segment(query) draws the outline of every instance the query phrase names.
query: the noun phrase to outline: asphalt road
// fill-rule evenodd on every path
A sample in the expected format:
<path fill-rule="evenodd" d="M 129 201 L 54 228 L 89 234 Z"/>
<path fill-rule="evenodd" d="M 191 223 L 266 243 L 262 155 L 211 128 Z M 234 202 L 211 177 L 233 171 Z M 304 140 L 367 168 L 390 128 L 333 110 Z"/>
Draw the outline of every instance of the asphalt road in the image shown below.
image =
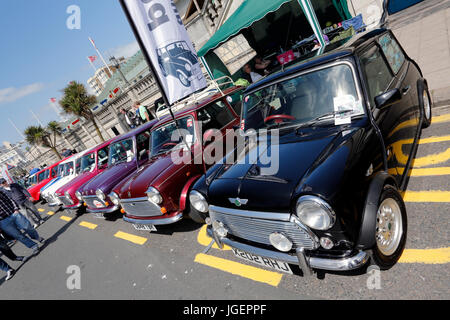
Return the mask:
<path fill-rule="evenodd" d="M 189 220 L 183 220 L 176 224 L 162 227 L 152 233 L 137 231 L 118 217 L 109 221 L 87 214 L 76 216 L 72 212 L 60 211 L 52 214 L 54 209 L 39 204 L 48 220 L 37 230 L 47 240 L 40 253 L 22 264 L 3 259 L 19 270 L 9 282 L 0 279 L 0 299 L 224 299 L 450 299 L 450 247 L 449 242 L 450 176 L 450 107 L 433 109 L 434 120 L 431 127 L 423 131 L 408 189 L 404 196 L 408 214 L 408 236 L 406 249 L 399 263 L 389 270 L 378 273 L 367 273 L 359 272 L 348 274 L 325 273 L 306 278 L 296 275 L 281 274 L 246 262 L 234 256 L 230 250 L 219 250 L 213 247 L 206 254 L 202 253 L 211 240 L 206 236 L 203 228 Z M 69 285 L 75 274 L 71 266 L 79 269 L 80 289 Z M 31 253 L 20 243 L 13 245 L 13 250 L 19 255 Z M 375 282 L 371 281 L 378 275 Z"/>

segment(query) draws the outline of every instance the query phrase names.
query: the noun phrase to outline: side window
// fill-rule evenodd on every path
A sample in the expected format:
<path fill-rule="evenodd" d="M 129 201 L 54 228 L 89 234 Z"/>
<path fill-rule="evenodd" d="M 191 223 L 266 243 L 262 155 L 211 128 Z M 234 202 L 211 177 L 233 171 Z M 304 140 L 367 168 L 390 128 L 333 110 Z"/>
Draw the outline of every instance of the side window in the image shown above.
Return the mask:
<path fill-rule="evenodd" d="M 53 167 L 51 171 L 52 171 L 52 177 L 55 177 L 57 174 L 57 166 Z"/>
<path fill-rule="evenodd" d="M 204 107 L 199 110 L 197 114 L 198 119 L 202 124 L 202 134 L 209 129 L 221 129 L 229 123 L 234 119 L 233 115 L 227 105 L 223 101 L 219 100 Z"/>
<path fill-rule="evenodd" d="M 374 98 L 378 95 L 383 93 L 388 87 L 390 83 L 393 78 L 392 74 L 381 53 L 381 52 L 377 46 L 372 46 L 369 50 L 362 54 L 360 58 L 362 67 L 366 76 L 366 79 L 369 91 L 369 96 L 372 106 L 374 102 Z"/>
<path fill-rule="evenodd" d="M 98 156 L 98 166 L 99 168 L 108 163 L 108 153 L 109 147 L 104 147 L 106 148 L 101 149 L 97 152 Z"/>
<path fill-rule="evenodd" d="M 238 116 L 240 116 L 242 107 L 242 96 L 243 90 L 241 90 L 239 91 L 234 93 L 227 96 L 227 100 Z"/>
<path fill-rule="evenodd" d="M 138 161 L 145 159 L 148 155 L 150 140 L 150 131 L 145 131 L 140 134 L 137 137 L 136 136 Z"/>
<path fill-rule="evenodd" d="M 387 33 L 379 38 L 379 43 L 385 55 L 388 62 L 395 74 L 397 74 L 400 69 L 405 61 L 405 57 L 398 43 L 392 37 L 389 33 Z"/>

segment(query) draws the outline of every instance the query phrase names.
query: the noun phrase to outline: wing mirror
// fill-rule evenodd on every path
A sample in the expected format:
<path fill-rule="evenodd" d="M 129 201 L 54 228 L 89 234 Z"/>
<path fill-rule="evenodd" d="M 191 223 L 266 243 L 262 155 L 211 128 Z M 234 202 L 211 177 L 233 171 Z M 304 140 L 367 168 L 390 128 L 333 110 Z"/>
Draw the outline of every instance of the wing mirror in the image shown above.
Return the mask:
<path fill-rule="evenodd" d="M 392 105 L 398 102 L 402 99 L 402 95 L 399 89 L 395 88 L 397 89 L 392 89 L 381 94 L 375 97 L 375 102 L 376 108 L 381 109 L 383 109 Z"/>

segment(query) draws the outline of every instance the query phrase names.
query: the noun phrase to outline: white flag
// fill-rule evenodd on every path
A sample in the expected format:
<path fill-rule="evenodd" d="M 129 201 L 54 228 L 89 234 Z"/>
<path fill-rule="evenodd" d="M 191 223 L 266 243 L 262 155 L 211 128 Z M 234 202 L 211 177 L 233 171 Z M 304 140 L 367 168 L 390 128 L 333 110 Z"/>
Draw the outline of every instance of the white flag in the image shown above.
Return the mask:
<path fill-rule="evenodd" d="M 124 0 L 124 2 L 146 52 L 152 63 L 168 100 L 170 104 L 206 87 L 206 81 L 201 70 L 196 52 L 190 40 L 176 8 L 171 0 Z"/>

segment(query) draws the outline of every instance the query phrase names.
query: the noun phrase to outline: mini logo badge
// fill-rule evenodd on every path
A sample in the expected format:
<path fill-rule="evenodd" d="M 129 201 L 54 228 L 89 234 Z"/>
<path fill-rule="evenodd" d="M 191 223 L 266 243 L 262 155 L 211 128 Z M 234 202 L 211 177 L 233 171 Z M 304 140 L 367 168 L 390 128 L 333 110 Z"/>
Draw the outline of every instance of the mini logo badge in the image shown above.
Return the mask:
<path fill-rule="evenodd" d="M 238 207 L 241 207 L 239 206 L 247 204 L 248 200 L 248 199 L 233 198 L 229 198 L 229 201 Z"/>

